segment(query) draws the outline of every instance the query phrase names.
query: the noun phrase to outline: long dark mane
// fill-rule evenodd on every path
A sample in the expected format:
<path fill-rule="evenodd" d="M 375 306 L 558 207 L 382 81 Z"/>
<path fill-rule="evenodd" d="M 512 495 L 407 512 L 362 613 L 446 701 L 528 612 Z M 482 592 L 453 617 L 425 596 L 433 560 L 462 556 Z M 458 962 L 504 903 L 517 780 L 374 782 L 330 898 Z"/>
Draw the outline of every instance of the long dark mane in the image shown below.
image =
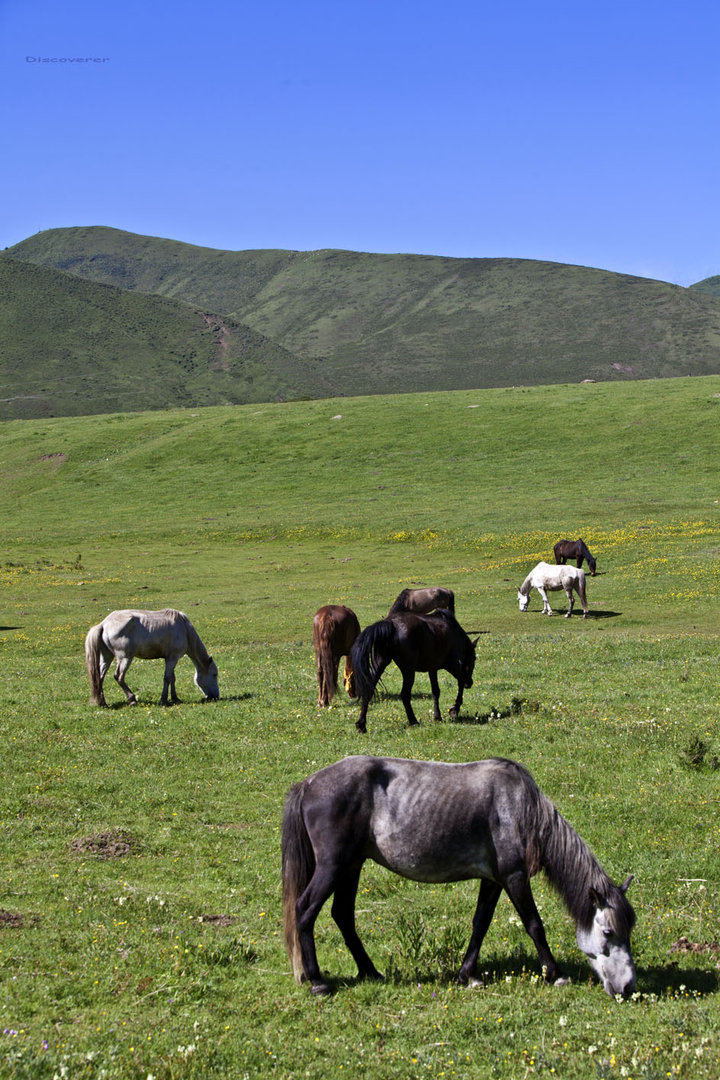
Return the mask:
<path fill-rule="evenodd" d="M 528 853 L 528 862 L 530 870 L 543 869 L 552 885 L 562 898 L 569 912 L 582 929 L 588 929 L 592 923 L 597 901 L 592 894 L 606 902 L 611 910 L 615 929 L 619 936 L 627 937 L 635 923 L 635 913 L 624 893 L 612 880 L 597 860 L 589 847 L 557 809 L 548 797 L 541 792 L 528 772 L 524 771 L 526 775 L 528 798 L 528 811 L 534 820 L 530 826 L 530 835 L 535 835 L 534 850 Z"/>

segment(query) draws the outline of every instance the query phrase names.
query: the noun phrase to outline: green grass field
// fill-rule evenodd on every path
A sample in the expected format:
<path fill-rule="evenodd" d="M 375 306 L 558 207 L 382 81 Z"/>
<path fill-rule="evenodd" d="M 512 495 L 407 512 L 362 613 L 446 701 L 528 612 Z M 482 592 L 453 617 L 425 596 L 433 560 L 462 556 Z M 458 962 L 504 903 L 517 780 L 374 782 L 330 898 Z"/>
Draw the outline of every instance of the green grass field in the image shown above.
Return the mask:
<path fill-rule="evenodd" d="M 0 428 L 0 722 L 2 726 L 0 953 L 0 1077 L 33 1079 L 178 1080 L 257 1077 L 417 1077 L 714 1078 L 720 1069 L 720 867 L 718 665 L 720 376 L 615 385 L 560 386 L 11 422 Z M 282 944 L 279 831 L 284 796 L 290 784 L 344 755 L 361 752 L 456 761 L 499 755 L 521 760 L 617 881 L 632 873 L 638 991 L 623 1004 L 605 996 L 575 944 L 574 925 L 541 875 L 533 885 L 552 949 L 572 980 L 566 989 L 543 985 L 533 947 L 508 901 L 502 900 L 482 951 L 483 989 L 463 989 L 453 981 L 469 936 L 477 884 L 417 885 L 367 864 L 358 903 L 359 931 L 386 982 L 362 985 L 326 908 L 317 923 L 320 962 L 339 989 L 321 1001 L 293 982 Z M 424 582 L 454 588 L 460 622 L 481 631 L 475 684 L 457 722 L 432 723 L 428 678 L 418 675 L 415 703 L 421 727 L 407 729 L 394 670 L 369 712 L 367 737 L 354 731 L 357 706 L 341 695 L 330 710 L 317 710 L 311 617 L 321 603 L 347 602 L 365 625 L 383 616 L 400 588 Z M 91 707 L 83 656 L 84 633 L 113 608 L 130 606 L 185 609 L 219 664 L 222 699 L 202 705 L 187 658 L 178 665 L 179 707 L 160 709 L 161 664 L 137 661 L 128 677 L 142 704 L 132 709 L 109 678 L 107 711 Z M 591 618 L 543 618 L 536 593 L 526 615 L 517 611 L 516 586 L 559 537 L 582 535 L 598 560 L 598 576 L 587 581 Z M 440 674 L 444 714 L 454 698 L 454 681 Z"/>

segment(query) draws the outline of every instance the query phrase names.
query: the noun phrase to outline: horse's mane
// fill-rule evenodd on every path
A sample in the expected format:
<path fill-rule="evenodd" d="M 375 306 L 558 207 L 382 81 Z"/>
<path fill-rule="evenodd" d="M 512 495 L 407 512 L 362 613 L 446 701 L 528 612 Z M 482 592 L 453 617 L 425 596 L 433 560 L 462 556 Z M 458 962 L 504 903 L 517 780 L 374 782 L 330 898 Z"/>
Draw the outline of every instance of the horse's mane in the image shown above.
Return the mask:
<path fill-rule="evenodd" d="M 528 787 L 529 809 L 534 821 L 528 835 L 533 837 L 531 850 L 528 854 L 528 865 L 531 872 L 535 869 L 543 869 L 552 885 L 561 896 L 568 910 L 582 929 L 591 927 L 596 906 L 592 893 L 607 902 L 615 930 L 620 937 L 627 937 L 635 922 L 635 914 L 623 891 L 615 884 L 596 859 L 589 847 L 527 773 L 532 785 Z"/>
<path fill-rule="evenodd" d="M 406 610 L 405 605 L 407 599 L 412 590 L 406 588 L 402 590 L 393 603 L 388 613 L 388 617 L 397 614 L 402 611 Z"/>
<path fill-rule="evenodd" d="M 175 612 L 180 618 L 185 626 L 188 638 L 189 647 L 189 651 L 191 658 L 195 658 L 200 663 L 207 666 L 211 658 L 204 644 L 189 618 L 185 613 L 179 611 Z"/>

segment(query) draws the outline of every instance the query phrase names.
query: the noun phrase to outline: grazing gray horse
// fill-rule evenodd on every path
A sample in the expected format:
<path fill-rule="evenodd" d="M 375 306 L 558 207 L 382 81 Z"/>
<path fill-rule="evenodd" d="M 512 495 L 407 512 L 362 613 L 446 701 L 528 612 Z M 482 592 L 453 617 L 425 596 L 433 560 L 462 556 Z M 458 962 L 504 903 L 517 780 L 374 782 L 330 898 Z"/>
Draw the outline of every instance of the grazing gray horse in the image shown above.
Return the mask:
<path fill-rule="evenodd" d="M 318 965 L 314 936 L 315 918 L 333 893 L 332 915 L 357 966 L 360 978 L 381 978 L 360 940 L 355 926 L 355 903 L 361 869 L 367 858 L 410 880 L 434 883 L 480 878 L 481 882 L 470 941 L 459 971 L 459 982 L 478 984 L 477 957 L 503 888 L 507 892 L 536 948 L 545 978 L 549 983 L 565 983 L 548 943 L 530 888 L 530 877 L 543 869 L 576 922 L 577 941 L 609 994 L 627 996 L 635 989 L 636 978 L 629 940 L 636 916 L 625 894 L 632 878 L 619 887 L 611 881 L 586 844 L 540 790 L 525 767 L 503 758 L 464 764 L 359 756 L 342 759 L 293 786 L 286 799 L 282 832 L 282 866 L 285 942 L 297 982 L 305 975 L 316 995 L 330 991 Z"/>
<path fill-rule="evenodd" d="M 125 676 L 133 659 L 165 659 L 164 681 L 160 704 L 167 705 L 169 692 L 174 703 L 178 701 L 175 686 L 175 667 L 182 656 L 188 653 L 195 667 L 194 681 L 206 698 L 219 699 L 218 668 L 185 613 L 172 609 L 158 611 L 126 610 L 114 611 L 87 633 L 85 644 L 86 665 L 91 686 L 93 702 L 101 707 L 106 705 L 102 682 L 113 659 L 117 660 L 114 678 L 125 693 L 129 704 L 137 704 L 137 699 L 125 681 Z"/>

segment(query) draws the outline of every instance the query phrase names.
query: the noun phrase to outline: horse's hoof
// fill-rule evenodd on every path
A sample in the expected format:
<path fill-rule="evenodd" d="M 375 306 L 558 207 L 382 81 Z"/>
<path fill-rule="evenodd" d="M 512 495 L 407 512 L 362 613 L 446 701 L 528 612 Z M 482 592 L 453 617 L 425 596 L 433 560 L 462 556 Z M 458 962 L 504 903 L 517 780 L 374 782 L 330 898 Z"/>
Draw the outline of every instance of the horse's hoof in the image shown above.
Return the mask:
<path fill-rule="evenodd" d="M 366 733 L 367 729 L 366 724 L 361 722 L 357 721 L 355 725 L 357 730 L 362 733 Z"/>
<path fill-rule="evenodd" d="M 449 713 L 449 717 L 453 719 L 457 717 L 458 713 L 458 709 L 454 706 L 450 708 Z"/>
<path fill-rule="evenodd" d="M 554 980 L 553 985 L 556 986 L 566 986 L 570 984 L 570 978 L 562 976 Z"/>
<path fill-rule="evenodd" d="M 312 985 L 311 989 L 311 993 L 315 996 L 326 996 L 330 995 L 331 991 L 328 985 L 324 983 L 317 983 Z"/>

